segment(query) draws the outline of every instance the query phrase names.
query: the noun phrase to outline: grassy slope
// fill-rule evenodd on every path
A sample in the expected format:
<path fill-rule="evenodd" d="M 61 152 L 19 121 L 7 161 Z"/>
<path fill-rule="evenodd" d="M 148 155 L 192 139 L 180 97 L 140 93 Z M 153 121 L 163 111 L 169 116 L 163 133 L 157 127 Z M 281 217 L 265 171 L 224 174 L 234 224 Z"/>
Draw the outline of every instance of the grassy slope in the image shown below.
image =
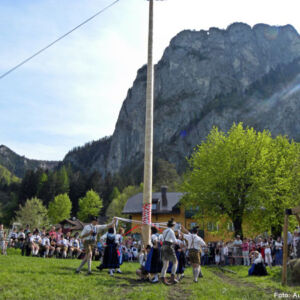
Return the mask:
<path fill-rule="evenodd" d="M 196 299 L 270 299 L 274 299 L 273 292 L 283 290 L 290 293 L 300 291 L 297 287 L 282 289 L 279 283 L 279 268 L 274 268 L 270 276 L 263 278 L 247 278 L 247 268 L 241 267 L 231 267 L 238 275 L 220 272 L 217 268 L 208 267 L 203 269 L 204 278 L 197 284 L 192 283 L 190 267 L 186 272 L 186 276 L 181 283 L 170 288 L 161 284 L 137 283 L 134 270 L 139 266 L 135 263 L 126 263 L 122 267 L 124 273 L 111 278 L 106 271 L 99 272 L 95 271 L 93 276 L 86 277 L 84 273 L 77 275 L 73 272 L 80 262 L 76 260 L 42 259 L 43 258 L 22 257 L 18 254 L 10 252 L 8 257 L 0 256 L 0 299 L 78 299 Z M 97 264 L 93 261 L 93 270 Z"/>

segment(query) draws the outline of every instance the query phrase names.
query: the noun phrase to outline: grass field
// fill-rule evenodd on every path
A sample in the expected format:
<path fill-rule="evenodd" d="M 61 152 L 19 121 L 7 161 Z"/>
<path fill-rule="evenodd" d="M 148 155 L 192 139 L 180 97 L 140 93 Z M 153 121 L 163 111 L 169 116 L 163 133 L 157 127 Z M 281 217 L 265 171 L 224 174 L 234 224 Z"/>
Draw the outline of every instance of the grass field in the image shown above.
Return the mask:
<path fill-rule="evenodd" d="M 94 275 L 85 277 L 85 272 L 78 274 L 74 274 L 75 269 L 81 261 L 77 260 L 47 259 L 31 257 L 23 257 L 16 251 L 10 251 L 8 256 L 0 256 L 0 299 L 72 299 L 170 299 L 231 299 L 249 299 L 253 300 L 274 299 L 274 292 L 287 293 L 292 296 L 296 293 L 300 294 L 300 287 L 287 287 L 283 288 L 280 284 L 280 277 L 281 269 L 277 267 L 272 269 L 269 276 L 261 278 L 247 276 L 247 267 L 227 267 L 238 274 L 224 273 L 216 267 L 203 267 L 204 278 L 200 279 L 198 283 L 193 283 L 191 275 L 191 268 L 187 268 L 185 278 L 178 284 L 170 287 L 160 284 L 140 283 L 136 281 L 135 271 L 138 267 L 138 263 L 126 263 L 122 265 L 123 274 L 118 274 L 114 277 L 110 277 L 105 270 L 100 273 L 96 268 L 97 262 L 93 262 Z"/>

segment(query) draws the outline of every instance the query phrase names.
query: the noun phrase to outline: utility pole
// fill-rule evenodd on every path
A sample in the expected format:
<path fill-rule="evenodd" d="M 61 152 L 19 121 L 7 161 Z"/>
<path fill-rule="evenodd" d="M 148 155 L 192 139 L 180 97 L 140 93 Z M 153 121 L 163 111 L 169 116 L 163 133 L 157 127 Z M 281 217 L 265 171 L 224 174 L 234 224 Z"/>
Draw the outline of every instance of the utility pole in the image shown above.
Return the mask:
<path fill-rule="evenodd" d="M 146 108 L 145 131 L 145 143 L 144 166 L 144 178 L 143 203 L 142 226 L 142 235 L 143 245 L 146 246 L 150 244 L 150 240 L 152 217 L 152 181 L 153 159 L 153 118 L 154 96 L 153 97 L 154 90 L 154 79 L 153 56 L 153 10 L 154 0 L 149 0 L 149 20 L 148 43 L 148 51 L 147 74 L 146 101 Z"/>

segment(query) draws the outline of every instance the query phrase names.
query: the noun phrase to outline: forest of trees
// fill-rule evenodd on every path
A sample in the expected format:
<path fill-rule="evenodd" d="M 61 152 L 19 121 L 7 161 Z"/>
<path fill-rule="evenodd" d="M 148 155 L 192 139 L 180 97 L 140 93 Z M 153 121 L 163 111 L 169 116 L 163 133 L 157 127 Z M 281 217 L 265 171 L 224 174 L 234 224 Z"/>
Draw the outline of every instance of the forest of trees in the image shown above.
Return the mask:
<path fill-rule="evenodd" d="M 119 204 L 116 208 L 115 205 L 121 194 L 121 200 L 128 195 L 128 191 L 140 191 L 140 182 L 136 182 L 129 184 L 117 174 L 113 176 L 109 174 L 104 178 L 97 170 L 89 174 L 79 171 L 74 171 L 70 165 L 66 166 L 63 165 L 53 171 L 44 170 L 40 169 L 27 171 L 23 179 L 20 179 L 11 174 L 8 170 L 0 166 L 0 221 L 7 225 L 16 220 L 17 213 L 22 209 L 26 216 L 25 208 L 34 205 L 38 207 L 41 205 L 48 210 L 47 216 L 48 216 L 47 222 L 54 224 L 67 217 L 77 217 L 86 220 L 88 213 L 94 214 L 107 215 L 107 211 L 109 206 L 109 215 L 122 212 Z M 180 178 L 174 166 L 168 162 L 163 160 L 157 160 L 154 165 L 154 172 L 156 180 L 154 182 L 154 190 L 159 190 L 161 185 L 169 185 L 170 190 L 175 190 L 180 182 Z M 93 211 L 87 212 L 84 206 L 91 206 L 91 201 L 97 203 Z M 167 178 L 165 182 L 163 178 Z"/>

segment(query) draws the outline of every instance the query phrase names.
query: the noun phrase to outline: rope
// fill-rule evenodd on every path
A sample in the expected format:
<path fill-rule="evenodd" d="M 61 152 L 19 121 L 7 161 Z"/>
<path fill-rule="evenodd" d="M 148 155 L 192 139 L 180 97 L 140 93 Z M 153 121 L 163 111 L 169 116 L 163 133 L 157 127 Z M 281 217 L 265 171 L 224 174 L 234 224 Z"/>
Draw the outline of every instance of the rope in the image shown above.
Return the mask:
<path fill-rule="evenodd" d="M 12 68 L 1 75 L 0 76 L 0 80 L 29 61 L 43 52 L 61 40 L 76 30 L 90 21 L 114 5 L 121 0 L 117 0 L 102 9 L 95 14 L 78 25 L 69 31 L 52 42 L 23 61 Z"/>
<path fill-rule="evenodd" d="M 129 219 L 119 217 L 115 217 L 115 219 L 128 223 L 144 224 L 146 224 L 141 221 L 137 220 Z M 167 223 L 165 222 L 162 222 L 158 223 L 151 223 L 146 225 L 150 225 L 157 228 L 167 228 Z"/>

